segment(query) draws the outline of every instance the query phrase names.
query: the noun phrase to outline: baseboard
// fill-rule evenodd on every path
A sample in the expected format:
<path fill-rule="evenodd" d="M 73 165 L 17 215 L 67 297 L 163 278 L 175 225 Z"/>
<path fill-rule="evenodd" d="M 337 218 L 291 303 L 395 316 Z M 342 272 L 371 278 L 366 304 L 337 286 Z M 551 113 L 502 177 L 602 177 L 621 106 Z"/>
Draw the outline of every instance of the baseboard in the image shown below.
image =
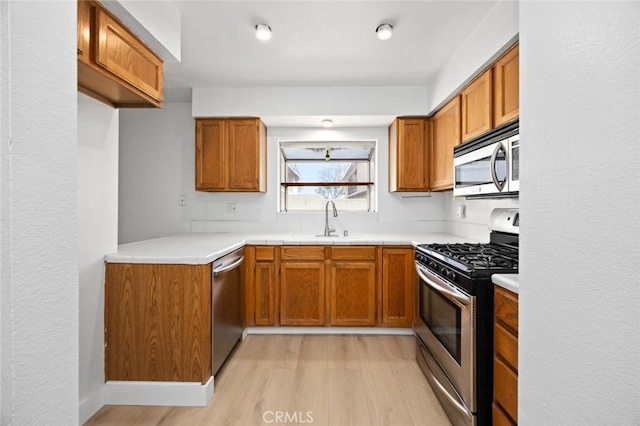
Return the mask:
<path fill-rule="evenodd" d="M 91 392 L 84 398 L 80 401 L 79 406 L 79 424 L 83 424 L 104 406 L 103 387 L 102 389 Z"/>
<path fill-rule="evenodd" d="M 206 406 L 213 396 L 214 388 L 214 378 L 210 377 L 206 384 L 202 384 L 198 382 L 163 382 L 141 381 L 107 381 L 104 390 L 104 403 L 111 405 L 144 405 L 167 406 Z"/>
<path fill-rule="evenodd" d="M 373 335 L 414 335 L 412 328 L 395 328 L 373 327 L 289 327 L 285 326 L 281 327 L 263 326 L 257 327 L 247 327 L 245 330 L 247 334 L 329 334 L 333 335 L 350 334 Z"/>

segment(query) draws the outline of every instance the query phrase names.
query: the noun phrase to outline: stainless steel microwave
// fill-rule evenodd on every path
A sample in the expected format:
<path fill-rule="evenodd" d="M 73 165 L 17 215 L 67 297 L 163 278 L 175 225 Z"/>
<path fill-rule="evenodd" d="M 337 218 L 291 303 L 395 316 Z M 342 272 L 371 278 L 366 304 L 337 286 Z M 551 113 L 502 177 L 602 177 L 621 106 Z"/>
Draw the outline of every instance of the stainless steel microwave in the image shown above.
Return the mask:
<path fill-rule="evenodd" d="M 494 131 L 465 143 L 454 149 L 454 196 L 477 197 L 517 197 L 519 192 L 519 142 L 520 144 L 518 122 L 513 122 Z"/>

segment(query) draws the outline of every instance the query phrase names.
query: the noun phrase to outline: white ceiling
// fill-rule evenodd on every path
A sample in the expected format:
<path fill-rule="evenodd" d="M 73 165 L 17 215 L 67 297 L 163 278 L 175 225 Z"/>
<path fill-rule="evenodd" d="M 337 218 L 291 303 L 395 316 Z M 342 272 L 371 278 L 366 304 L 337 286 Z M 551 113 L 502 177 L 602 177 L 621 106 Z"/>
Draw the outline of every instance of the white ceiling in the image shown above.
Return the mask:
<path fill-rule="evenodd" d="M 494 5 L 496 1 L 287 1 L 175 1 L 182 15 L 182 62 L 165 64 L 165 96 L 167 101 L 190 101 L 192 87 L 223 86 L 424 86 L 475 28 Z M 394 25 L 394 36 L 382 42 L 375 37 L 375 27 L 384 22 Z M 258 23 L 266 23 L 272 28 L 273 38 L 263 43 L 255 37 L 254 26 Z"/>

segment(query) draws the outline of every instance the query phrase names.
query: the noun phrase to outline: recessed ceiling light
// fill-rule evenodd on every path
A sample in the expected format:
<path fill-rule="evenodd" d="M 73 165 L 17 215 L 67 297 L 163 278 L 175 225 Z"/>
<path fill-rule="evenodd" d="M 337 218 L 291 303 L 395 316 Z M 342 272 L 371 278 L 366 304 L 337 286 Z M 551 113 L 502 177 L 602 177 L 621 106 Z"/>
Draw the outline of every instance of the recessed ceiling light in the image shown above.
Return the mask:
<path fill-rule="evenodd" d="M 332 127 L 333 125 L 333 121 L 330 119 L 325 119 L 322 121 L 322 125 L 325 127 Z"/>
<path fill-rule="evenodd" d="M 263 40 L 264 41 L 269 40 L 272 36 L 271 29 L 268 25 L 264 24 L 257 24 L 255 27 L 256 32 L 256 36 L 259 40 Z"/>
<path fill-rule="evenodd" d="M 385 40 L 390 39 L 393 33 L 393 26 L 387 23 L 383 23 L 376 28 L 376 33 L 377 37 L 381 40 Z"/>

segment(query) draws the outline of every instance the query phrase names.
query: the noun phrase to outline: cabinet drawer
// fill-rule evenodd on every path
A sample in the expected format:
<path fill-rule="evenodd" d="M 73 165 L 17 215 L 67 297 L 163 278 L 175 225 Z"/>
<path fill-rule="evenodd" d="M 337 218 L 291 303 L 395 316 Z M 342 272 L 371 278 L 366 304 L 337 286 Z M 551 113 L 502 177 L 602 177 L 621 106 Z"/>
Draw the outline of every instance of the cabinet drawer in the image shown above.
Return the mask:
<path fill-rule="evenodd" d="M 275 258 L 275 246 L 255 246 L 255 255 L 256 261 L 273 261 Z"/>
<path fill-rule="evenodd" d="M 496 321 L 499 321 L 511 331 L 517 335 L 518 331 L 518 296 L 515 294 L 498 286 L 494 286 L 494 308 Z"/>
<path fill-rule="evenodd" d="M 516 337 L 499 323 L 494 324 L 494 332 L 495 352 L 504 359 L 509 366 L 515 371 L 517 372 L 518 368 L 518 341 Z"/>
<path fill-rule="evenodd" d="M 354 247 L 331 247 L 331 260 L 352 260 L 375 261 L 375 246 L 356 246 Z"/>
<path fill-rule="evenodd" d="M 281 249 L 281 261 L 291 261 L 314 260 L 325 260 L 325 246 L 283 246 Z"/>
<path fill-rule="evenodd" d="M 493 403 L 493 426 L 513 426 L 515 425 L 504 412 L 497 404 Z"/>
<path fill-rule="evenodd" d="M 517 408 L 518 394 L 517 375 L 503 362 L 498 358 L 494 358 L 494 401 L 498 403 L 513 420 L 517 421 Z"/>

